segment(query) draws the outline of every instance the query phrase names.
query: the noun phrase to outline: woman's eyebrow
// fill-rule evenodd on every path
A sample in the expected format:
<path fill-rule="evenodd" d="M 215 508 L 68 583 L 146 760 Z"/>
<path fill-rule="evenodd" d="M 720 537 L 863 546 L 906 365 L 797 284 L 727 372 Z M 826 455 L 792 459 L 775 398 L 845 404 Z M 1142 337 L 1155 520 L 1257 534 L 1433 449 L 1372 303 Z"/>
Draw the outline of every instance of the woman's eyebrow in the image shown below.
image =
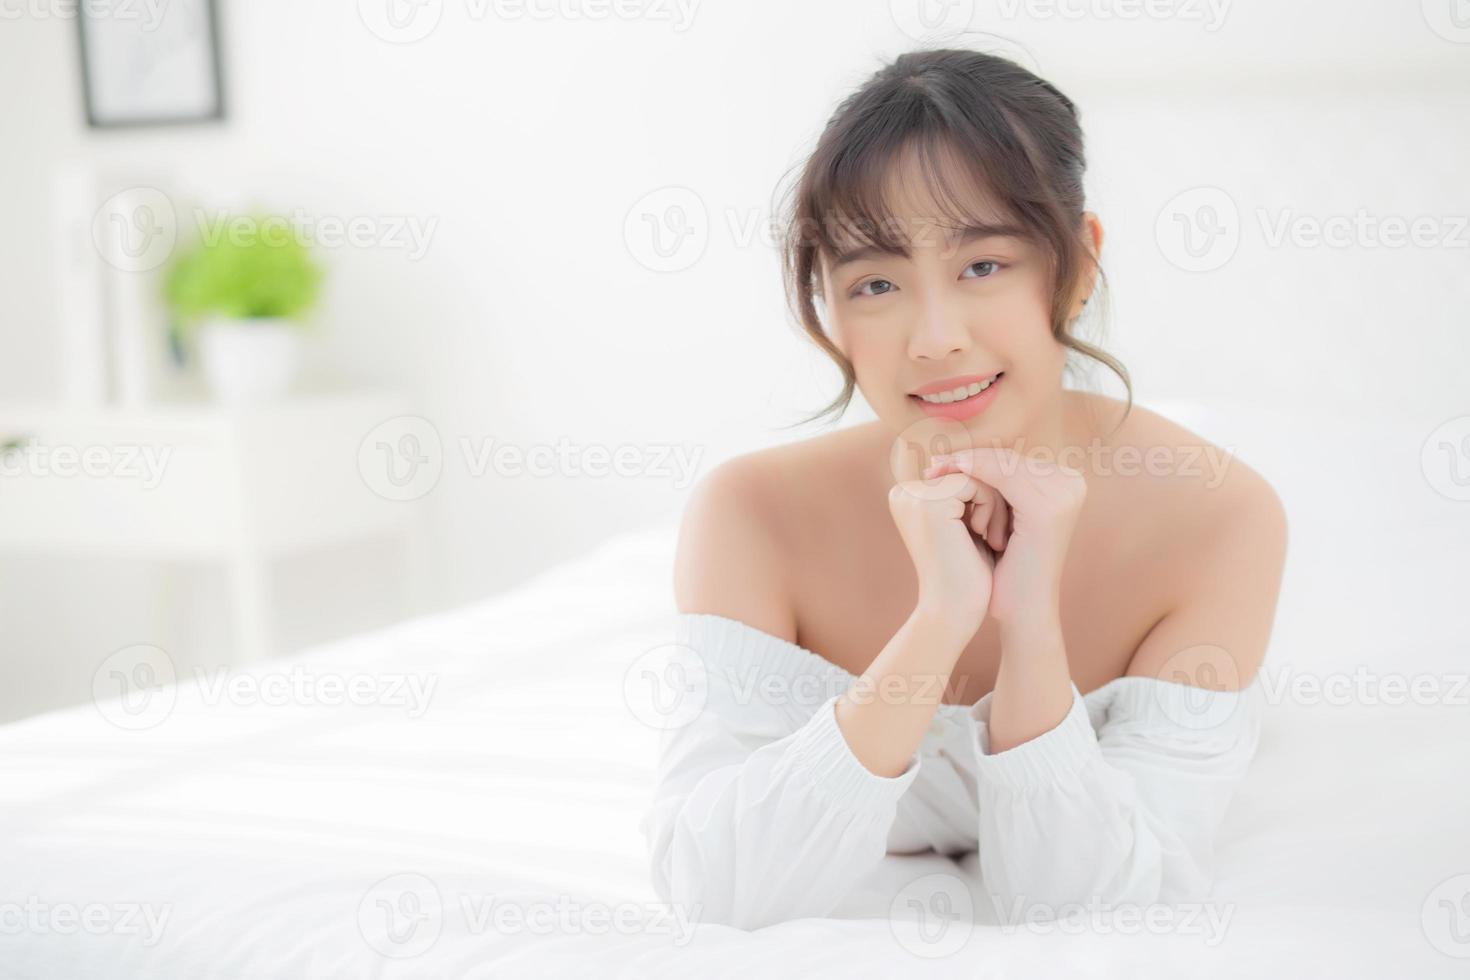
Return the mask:
<path fill-rule="evenodd" d="M 999 237 L 1022 237 L 1022 229 L 1016 225 L 1001 223 L 978 223 L 965 225 L 953 230 L 946 237 L 946 246 L 951 249 L 963 247 L 983 239 Z M 834 271 L 842 266 L 876 256 L 897 256 L 910 259 L 910 250 L 904 245 L 890 247 L 874 243 L 850 247 L 839 252 L 832 266 Z"/>

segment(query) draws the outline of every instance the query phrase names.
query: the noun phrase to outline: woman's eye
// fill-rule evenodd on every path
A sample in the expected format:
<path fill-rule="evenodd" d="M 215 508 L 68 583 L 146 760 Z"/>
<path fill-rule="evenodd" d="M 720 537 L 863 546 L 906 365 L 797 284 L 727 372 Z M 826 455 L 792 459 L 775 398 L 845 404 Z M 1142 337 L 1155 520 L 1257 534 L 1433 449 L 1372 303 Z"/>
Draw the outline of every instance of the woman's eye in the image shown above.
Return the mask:
<path fill-rule="evenodd" d="M 989 267 L 986 271 L 972 278 L 985 278 L 991 276 L 1000 268 L 999 263 L 992 260 L 982 260 L 970 264 L 966 269 L 967 272 L 972 269 L 976 269 L 982 267 Z"/>
<path fill-rule="evenodd" d="M 883 295 L 892 290 L 892 285 L 890 281 L 879 279 L 871 280 L 859 285 L 854 291 L 854 295 L 864 295 L 864 290 L 868 287 L 875 287 L 880 286 L 885 287 L 875 292 L 866 295 Z"/>

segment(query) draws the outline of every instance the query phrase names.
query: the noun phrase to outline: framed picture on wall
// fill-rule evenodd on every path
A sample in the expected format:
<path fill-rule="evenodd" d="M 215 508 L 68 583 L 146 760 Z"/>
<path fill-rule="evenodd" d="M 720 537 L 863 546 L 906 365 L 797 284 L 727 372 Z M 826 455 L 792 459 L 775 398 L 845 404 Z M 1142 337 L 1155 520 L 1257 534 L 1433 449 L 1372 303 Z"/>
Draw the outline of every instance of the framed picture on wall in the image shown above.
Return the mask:
<path fill-rule="evenodd" d="M 93 127 L 164 125 L 223 120 L 224 104 L 220 67 L 216 3 L 212 0 L 170 0 L 166 3 L 136 3 L 123 0 L 78 4 L 77 23 L 84 98 L 88 124 Z"/>

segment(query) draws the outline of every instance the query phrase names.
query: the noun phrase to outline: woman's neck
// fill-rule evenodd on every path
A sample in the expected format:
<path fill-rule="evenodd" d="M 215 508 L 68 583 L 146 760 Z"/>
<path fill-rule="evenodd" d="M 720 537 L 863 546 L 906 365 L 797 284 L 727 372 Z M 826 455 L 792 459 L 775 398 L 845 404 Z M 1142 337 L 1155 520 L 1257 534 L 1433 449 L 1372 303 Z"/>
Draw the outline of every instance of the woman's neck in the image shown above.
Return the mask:
<path fill-rule="evenodd" d="M 1061 389 L 1041 417 L 1024 433 L 1006 446 L 1023 455 L 1045 455 L 1052 459 L 1062 458 L 1064 454 L 1075 458 L 1080 449 L 1083 454 L 1101 438 L 1101 430 L 1092 399 L 1084 392 Z"/>

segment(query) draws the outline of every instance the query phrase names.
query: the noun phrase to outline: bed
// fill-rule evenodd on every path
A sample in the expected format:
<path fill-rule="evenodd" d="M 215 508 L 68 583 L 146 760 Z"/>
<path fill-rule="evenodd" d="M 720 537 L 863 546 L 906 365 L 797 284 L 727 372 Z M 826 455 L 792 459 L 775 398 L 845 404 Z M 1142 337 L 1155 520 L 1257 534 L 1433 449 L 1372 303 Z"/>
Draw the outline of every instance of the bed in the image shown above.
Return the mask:
<path fill-rule="evenodd" d="M 1215 914 L 1126 921 L 1085 912 L 1078 921 L 997 926 L 952 905 L 957 861 L 937 854 L 889 856 L 839 918 L 798 920 L 751 932 L 691 921 L 659 905 L 637 824 L 649 797 L 658 732 L 639 716 L 639 667 L 672 636 L 669 576 L 676 528 L 673 518 L 626 533 L 493 599 L 314 648 L 229 675 L 189 670 L 143 648 L 119 652 L 98 670 L 97 701 L 0 728 L 0 976 L 8 980 L 574 976 L 1297 977 L 1470 976 L 1470 725 L 1462 556 L 1470 553 L 1470 505 L 1437 495 L 1418 472 L 1423 425 L 1354 430 L 1351 441 L 1390 474 L 1343 491 L 1274 418 L 1180 412 L 1199 429 L 1232 442 L 1279 486 L 1293 523 L 1288 578 L 1267 668 L 1274 687 L 1259 753 L 1219 839 Z M 1391 508 L 1379 541 L 1346 532 L 1367 508 Z"/>

